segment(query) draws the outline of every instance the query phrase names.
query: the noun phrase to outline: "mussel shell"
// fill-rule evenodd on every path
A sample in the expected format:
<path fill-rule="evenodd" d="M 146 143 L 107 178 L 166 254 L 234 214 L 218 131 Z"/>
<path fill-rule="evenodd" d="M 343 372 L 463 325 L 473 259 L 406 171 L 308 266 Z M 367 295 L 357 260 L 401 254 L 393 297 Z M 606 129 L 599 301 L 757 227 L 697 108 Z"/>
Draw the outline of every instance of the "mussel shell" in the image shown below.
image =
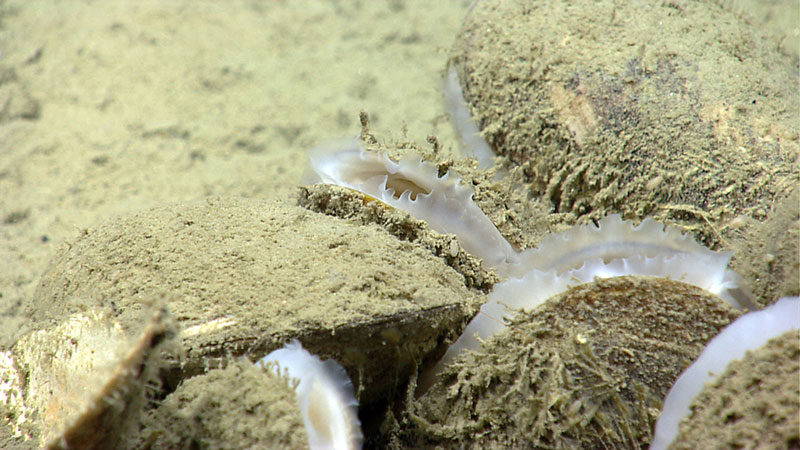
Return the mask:
<path fill-rule="evenodd" d="M 0 393 L 5 400 L 0 406 L 5 417 L 15 417 L 19 436 L 38 442 L 42 448 L 113 448 L 136 436 L 141 419 L 157 381 L 164 354 L 175 354 L 176 347 L 171 343 L 177 332 L 164 307 L 164 300 L 158 300 L 140 313 L 138 322 L 126 330 L 103 309 L 95 309 L 70 315 L 62 323 L 50 329 L 35 331 L 21 337 L 0 362 Z"/>
<path fill-rule="evenodd" d="M 291 381 L 244 359 L 231 361 L 225 368 L 213 369 L 203 374 L 188 379 L 157 406 L 143 422 L 145 426 L 140 441 L 152 448 L 186 448 L 201 442 L 205 448 L 308 448 L 306 431 Z"/>
<path fill-rule="evenodd" d="M 653 216 L 659 221 L 673 221 L 712 247 L 724 244 L 718 232 L 724 222 L 741 214 L 762 221 L 770 214 L 763 200 L 783 197 L 798 184 L 800 113 L 796 96 L 798 74 L 794 60 L 781 52 L 774 40 L 723 3 L 683 2 L 680 6 L 654 1 L 620 4 L 583 1 L 478 0 L 467 16 L 451 53 L 450 66 L 456 70 L 471 113 L 492 148 L 523 168 L 532 196 L 548 203 L 553 211 L 599 219 L 610 213 L 621 213 L 625 218 Z"/>
<path fill-rule="evenodd" d="M 699 355 L 707 341 L 740 314 L 721 299 L 694 286 L 661 278 L 645 277 L 616 277 L 580 285 L 552 298 L 535 310 L 514 315 L 510 327 L 488 340 L 478 351 L 464 353 L 443 373 L 441 379 L 411 408 L 405 440 L 421 447 L 438 445 L 447 448 L 551 448 L 643 448 L 647 446 L 664 397 L 677 376 Z"/>
<path fill-rule="evenodd" d="M 800 429 L 797 424 L 800 413 L 800 334 L 795 329 L 769 341 L 764 347 L 748 353 L 740 360 L 732 361 L 720 376 L 707 384 L 692 402 L 690 415 L 682 420 L 679 433 L 671 445 L 670 449 L 689 449 L 719 447 L 730 448 L 800 448 Z"/>
<path fill-rule="evenodd" d="M 425 248 L 397 239 L 376 226 L 359 225 L 276 201 L 216 198 L 193 203 L 159 207 L 109 221 L 83 234 L 57 257 L 43 277 L 27 313 L 38 321 L 57 321 L 89 304 L 113 308 L 122 326 L 131 326 L 143 296 L 164 292 L 172 294 L 167 307 L 181 327 L 180 341 L 185 349 L 185 360 L 174 362 L 165 379 L 172 390 L 180 380 L 223 365 L 231 356 L 246 355 L 255 361 L 294 337 L 313 353 L 340 361 L 355 384 L 361 404 L 369 404 L 392 396 L 392 390 L 405 381 L 421 359 L 459 331 L 484 296 L 481 292 L 466 287 L 464 278 Z"/>

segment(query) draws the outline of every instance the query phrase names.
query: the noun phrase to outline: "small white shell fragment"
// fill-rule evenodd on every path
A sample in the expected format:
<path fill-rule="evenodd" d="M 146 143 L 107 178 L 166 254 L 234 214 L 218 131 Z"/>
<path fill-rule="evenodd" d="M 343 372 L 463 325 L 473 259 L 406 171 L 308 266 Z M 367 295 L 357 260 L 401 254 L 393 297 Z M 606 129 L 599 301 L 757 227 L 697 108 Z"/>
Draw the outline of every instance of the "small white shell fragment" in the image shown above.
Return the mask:
<path fill-rule="evenodd" d="M 342 450 L 361 449 L 363 437 L 357 413 L 358 402 L 355 397 L 353 386 L 344 369 L 336 362 L 330 359 L 323 361 L 316 355 L 312 355 L 302 347 L 299 341 L 293 340 L 283 348 L 273 351 L 258 362 L 263 366 L 272 365 L 277 374 L 285 372 L 292 378 L 297 379 L 298 383 L 295 389 L 299 406 L 302 413 L 311 449 L 325 449 Z"/>
<path fill-rule="evenodd" d="M 452 240 L 449 244 L 449 255 L 453 258 L 457 257 L 459 252 L 459 248 L 458 244 L 456 240 Z"/>
<path fill-rule="evenodd" d="M 394 162 L 386 153 L 365 150 L 357 140 L 326 148 L 316 148 L 309 151 L 310 168 L 303 180 L 308 184 L 321 182 L 350 188 L 371 196 L 393 207 L 407 212 L 418 219 L 424 220 L 434 230 L 443 234 L 454 234 L 467 252 L 482 259 L 486 266 L 495 268 L 502 277 L 508 266 L 519 264 L 518 254 L 479 207 L 472 201 L 474 190 L 460 183 L 461 179 L 450 171 L 439 178 L 437 166 L 426 162 L 418 155 L 409 154 Z"/>
<path fill-rule="evenodd" d="M 698 358 L 678 378 L 666 396 L 661 414 L 655 426 L 654 437 L 650 446 L 650 450 L 660 450 L 668 447 L 678 434 L 680 420 L 689 413 L 692 401 L 701 391 L 705 384 L 722 374 L 731 361 L 742 358 L 748 350 L 755 350 L 765 345 L 768 341 L 789 331 L 800 329 L 800 297 L 786 297 L 762 310 L 745 314 L 728 326 L 712 339 Z"/>

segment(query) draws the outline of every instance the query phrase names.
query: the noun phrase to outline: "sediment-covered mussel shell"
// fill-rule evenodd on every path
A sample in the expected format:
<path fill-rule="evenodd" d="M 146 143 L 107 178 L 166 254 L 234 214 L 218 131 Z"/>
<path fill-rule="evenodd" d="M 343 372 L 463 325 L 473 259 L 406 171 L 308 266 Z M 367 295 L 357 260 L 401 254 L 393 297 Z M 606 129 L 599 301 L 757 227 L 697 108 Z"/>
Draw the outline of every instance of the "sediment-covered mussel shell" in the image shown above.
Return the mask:
<path fill-rule="evenodd" d="M 546 236 L 537 247 L 520 253 L 520 263 L 511 270 L 523 274 L 496 284 L 489 298 L 458 339 L 434 367 L 423 372 L 418 392 L 424 391 L 433 382 L 433 378 L 462 351 L 480 347 L 479 339 L 486 339 L 506 327 L 505 315 L 515 309 L 534 309 L 550 298 L 580 284 L 591 282 L 596 279 L 624 276 L 649 276 L 684 282 L 706 290 L 709 294 L 719 296 L 739 310 L 743 304 L 731 293 L 736 291 L 738 275 L 726 268 L 732 253 L 712 251 L 694 241 L 693 236 L 682 233 L 677 228 L 664 225 L 648 218 L 636 225 L 615 214 L 601 219 L 597 225 L 576 226 L 563 232 Z"/>
<path fill-rule="evenodd" d="M 358 388 L 361 406 L 381 403 L 406 379 L 420 359 L 460 330 L 485 296 L 482 292 L 467 287 L 463 277 L 426 249 L 399 240 L 376 226 L 361 226 L 278 201 L 215 198 L 192 203 L 163 206 L 112 219 L 83 234 L 57 256 L 42 279 L 27 313 L 37 320 L 59 321 L 88 303 L 110 307 L 123 326 L 130 326 L 143 296 L 164 291 L 172 293 L 168 307 L 181 328 L 180 341 L 185 349 L 185 360 L 167 371 L 167 388 L 174 389 L 181 379 L 221 366 L 232 356 L 246 355 L 255 361 L 295 337 L 313 353 L 340 361 Z"/>
<path fill-rule="evenodd" d="M 244 358 L 237 358 L 229 361 L 224 368 L 216 368 L 187 379 L 173 392 L 156 405 L 144 419 L 139 447 L 158 448 L 188 448 L 200 442 L 209 448 L 308 448 L 309 444 L 300 410 L 297 403 L 292 380 L 278 375 Z"/>
<path fill-rule="evenodd" d="M 625 448 L 646 448 L 652 436 L 652 430 L 664 397 L 678 375 L 702 350 L 708 340 L 740 314 L 731 305 L 701 288 L 677 281 L 645 276 L 625 276 L 598 280 L 572 287 L 536 308 L 511 316 L 507 327 L 486 341 L 479 348 L 459 354 L 428 391 L 413 404 L 402 434 L 406 444 L 442 448 L 532 448 L 536 447 Z"/>
<path fill-rule="evenodd" d="M 786 297 L 761 310 L 747 313 L 732 323 L 711 340 L 702 353 L 678 378 L 665 399 L 663 409 L 655 428 L 652 450 L 668 448 L 689 449 L 713 446 L 756 448 L 794 448 L 800 443 L 798 420 L 800 416 L 800 341 L 798 334 L 800 327 L 800 297 Z"/>
<path fill-rule="evenodd" d="M 467 15 L 451 52 L 449 67 L 455 71 L 470 112 L 492 150 L 524 168 L 531 196 L 547 203 L 553 211 L 600 219 L 610 213 L 675 221 L 713 248 L 725 243 L 719 230 L 738 215 L 762 221 L 771 213 L 764 203 L 785 197 L 800 181 L 797 169 L 799 155 L 800 105 L 797 101 L 798 67 L 774 39 L 726 3 L 682 2 L 680 6 L 655 1 L 619 4 L 590 1 L 477 0 Z"/>

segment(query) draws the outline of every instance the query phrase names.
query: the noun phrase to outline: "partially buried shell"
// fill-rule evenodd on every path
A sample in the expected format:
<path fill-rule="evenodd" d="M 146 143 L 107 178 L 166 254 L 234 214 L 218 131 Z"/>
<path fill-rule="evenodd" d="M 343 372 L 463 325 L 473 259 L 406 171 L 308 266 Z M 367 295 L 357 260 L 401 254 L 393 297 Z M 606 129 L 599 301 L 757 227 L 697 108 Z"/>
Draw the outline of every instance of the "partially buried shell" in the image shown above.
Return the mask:
<path fill-rule="evenodd" d="M 367 150 L 359 140 L 317 148 L 309 152 L 310 170 L 306 178 L 307 183 L 321 182 L 351 188 L 368 195 L 396 208 L 406 211 L 413 216 L 426 222 L 435 231 L 445 234 L 454 234 L 466 251 L 482 259 L 487 267 L 494 268 L 502 275 L 506 273 L 506 266 L 518 264 L 518 254 L 473 200 L 473 189 L 461 183 L 460 177 L 449 171 L 440 175 L 437 166 L 422 160 L 421 155 L 410 152 L 395 162 L 385 151 Z"/>
<path fill-rule="evenodd" d="M 792 331 L 770 341 L 763 347 L 730 364 L 720 378 L 707 386 L 692 403 L 692 414 L 681 423 L 680 432 L 670 448 L 677 450 L 686 450 L 719 446 L 730 448 L 776 448 L 794 449 L 800 446 L 800 359 L 800 336 L 797 331 Z"/>
<path fill-rule="evenodd" d="M 160 449 L 189 448 L 201 443 L 208 448 L 308 448 L 308 441 L 290 380 L 241 358 L 229 362 L 225 368 L 214 369 L 186 380 L 178 389 L 167 396 L 143 421 L 142 443 L 147 442 L 147 448 Z"/>
<path fill-rule="evenodd" d="M 422 373 L 418 389 L 421 393 L 431 385 L 434 376 L 460 352 L 478 347 L 480 338 L 486 339 L 506 326 L 504 318 L 508 308 L 535 308 L 550 298 L 578 284 L 590 282 L 595 279 L 622 276 L 650 276 L 681 281 L 701 288 L 724 299 L 737 308 L 743 307 L 731 293 L 737 290 L 737 275 L 727 268 L 730 252 L 713 252 L 695 242 L 692 236 L 680 233 L 678 229 L 661 224 L 649 218 L 636 225 L 615 215 L 602 218 L 597 225 L 576 226 L 562 233 L 548 235 L 537 247 L 520 253 L 520 264 L 514 268 L 524 275 L 496 284 L 489 298 L 455 343 L 449 347 L 442 359 L 431 369 Z"/>

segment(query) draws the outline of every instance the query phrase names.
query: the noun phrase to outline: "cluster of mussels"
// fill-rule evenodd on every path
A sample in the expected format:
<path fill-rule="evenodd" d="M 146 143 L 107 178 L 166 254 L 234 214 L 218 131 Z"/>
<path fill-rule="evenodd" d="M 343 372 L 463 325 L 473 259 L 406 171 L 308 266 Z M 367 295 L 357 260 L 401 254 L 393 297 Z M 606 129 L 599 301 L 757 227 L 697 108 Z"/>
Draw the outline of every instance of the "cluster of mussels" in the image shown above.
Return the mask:
<path fill-rule="evenodd" d="M 310 151 L 312 182 L 330 184 L 358 191 L 371 201 L 408 212 L 439 233 L 455 236 L 463 249 L 481 258 L 486 269 L 495 271 L 504 281 L 495 283 L 485 303 L 438 362 L 423 370 L 416 382 L 416 399 L 408 406 L 408 423 L 398 439 L 403 445 L 451 445 L 522 442 L 526 445 L 624 445 L 663 448 L 678 435 L 678 423 L 712 372 L 721 376 L 728 363 L 774 338 L 785 347 L 800 327 L 800 300 L 790 296 L 762 310 L 739 316 L 743 310 L 757 308 L 746 289 L 739 286 L 740 277 L 727 267 L 733 252 L 710 250 L 678 229 L 647 218 L 636 225 L 613 213 L 597 222 L 546 235 L 534 248 L 516 251 L 473 201 L 473 190 L 451 171 L 440 175 L 439 166 L 425 160 L 421 154 L 406 151 L 394 161 L 385 146 L 378 145 L 365 127 L 361 142 Z M 791 385 L 791 371 L 780 373 L 784 383 Z M 324 202 L 312 201 L 311 208 L 330 204 L 330 193 Z M 779 420 L 792 420 L 790 411 Z M 515 391 L 512 402 L 506 397 Z"/>
<path fill-rule="evenodd" d="M 213 198 L 191 204 L 163 206 L 112 220 L 82 234 L 62 252 L 42 278 L 29 314 L 47 324 L 0 353 L 0 410 L 18 440 L 52 448 L 188 448 L 192 447 L 383 448 L 795 448 L 800 446 L 800 304 L 798 282 L 798 141 L 797 70 L 759 32 L 721 4 L 690 1 L 648 4 L 648 20 L 640 19 L 642 5 L 483 0 L 472 3 L 448 63 L 444 93 L 467 157 L 447 158 L 434 137 L 432 153 L 408 142 L 378 142 L 364 113 L 360 139 L 309 151 L 309 169 L 296 206 L 284 202 Z M 662 32 L 657 42 L 650 39 L 656 25 Z"/>
<path fill-rule="evenodd" d="M 444 92 L 466 154 L 493 176 L 459 178 L 450 162 L 377 142 L 365 127 L 359 143 L 311 151 L 312 181 L 355 190 L 426 222 L 435 232 L 455 236 L 463 249 L 479 258 L 504 281 L 494 284 L 486 302 L 437 362 L 423 368 L 392 442 L 398 447 L 481 448 L 697 448 L 713 446 L 797 447 L 800 412 L 797 259 L 797 241 L 797 139 L 756 127 L 765 117 L 796 130 L 797 106 L 784 107 L 798 76 L 790 70 L 770 75 L 744 64 L 721 65 L 719 70 L 740 73 L 751 83 L 768 83 L 775 89 L 763 100 L 773 109 L 749 110 L 724 123 L 702 111 L 742 102 L 734 85 L 688 84 L 685 79 L 711 79 L 706 66 L 690 64 L 685 37 L 670 37 L 651 49 L 652 67 L 631 56 L 623 76 L 614 71 L 622 48 L 605 66 L 589 58 L 597 40 L 613 50 L 632 34 L 620 23 L 620 37 L 575 29 L 576 43 L 553 39 L 571 35 L 570 12 L 557 5 L 487 1 L 474 3 L 452 52 Z M 507 240 L 476 202 L 477 190 L 492 190 L 505 171 L 523 175 L 510 188 L 524 190 L 530 203 L 540 202 L 562 221 L 584 223 L 541 238 L 525 251 Z M 773 226 L 787 233 L 777 239 L 790 249 L 777 263 L 772 252 L 742 252 L 760 231 L 774 236 Z M 690 2 L 677 15 L 701 23 L 710 19 Z M 616 17 L 634 12 L 585 4 L 585 12 Z M 713 47 L 709 54 L 721 62 L 732 58 L 700 30 L 697 37 Z M 784 68 L 792 64 L 771 49 L 763 57 Z M 780 206 L 788 204 L 790 225 L 779 225 Z M 766 258 L 772 264 L 754 277 L 752 267 Z M 768 182 L 759 168 L 771 167 Z M 550 28 L 556 23 L 567 28 L 558 32 Z M 745 225 L 759 231 L 736 232 Z M 742 136 L 761 136 L 744 143 Z"/>

